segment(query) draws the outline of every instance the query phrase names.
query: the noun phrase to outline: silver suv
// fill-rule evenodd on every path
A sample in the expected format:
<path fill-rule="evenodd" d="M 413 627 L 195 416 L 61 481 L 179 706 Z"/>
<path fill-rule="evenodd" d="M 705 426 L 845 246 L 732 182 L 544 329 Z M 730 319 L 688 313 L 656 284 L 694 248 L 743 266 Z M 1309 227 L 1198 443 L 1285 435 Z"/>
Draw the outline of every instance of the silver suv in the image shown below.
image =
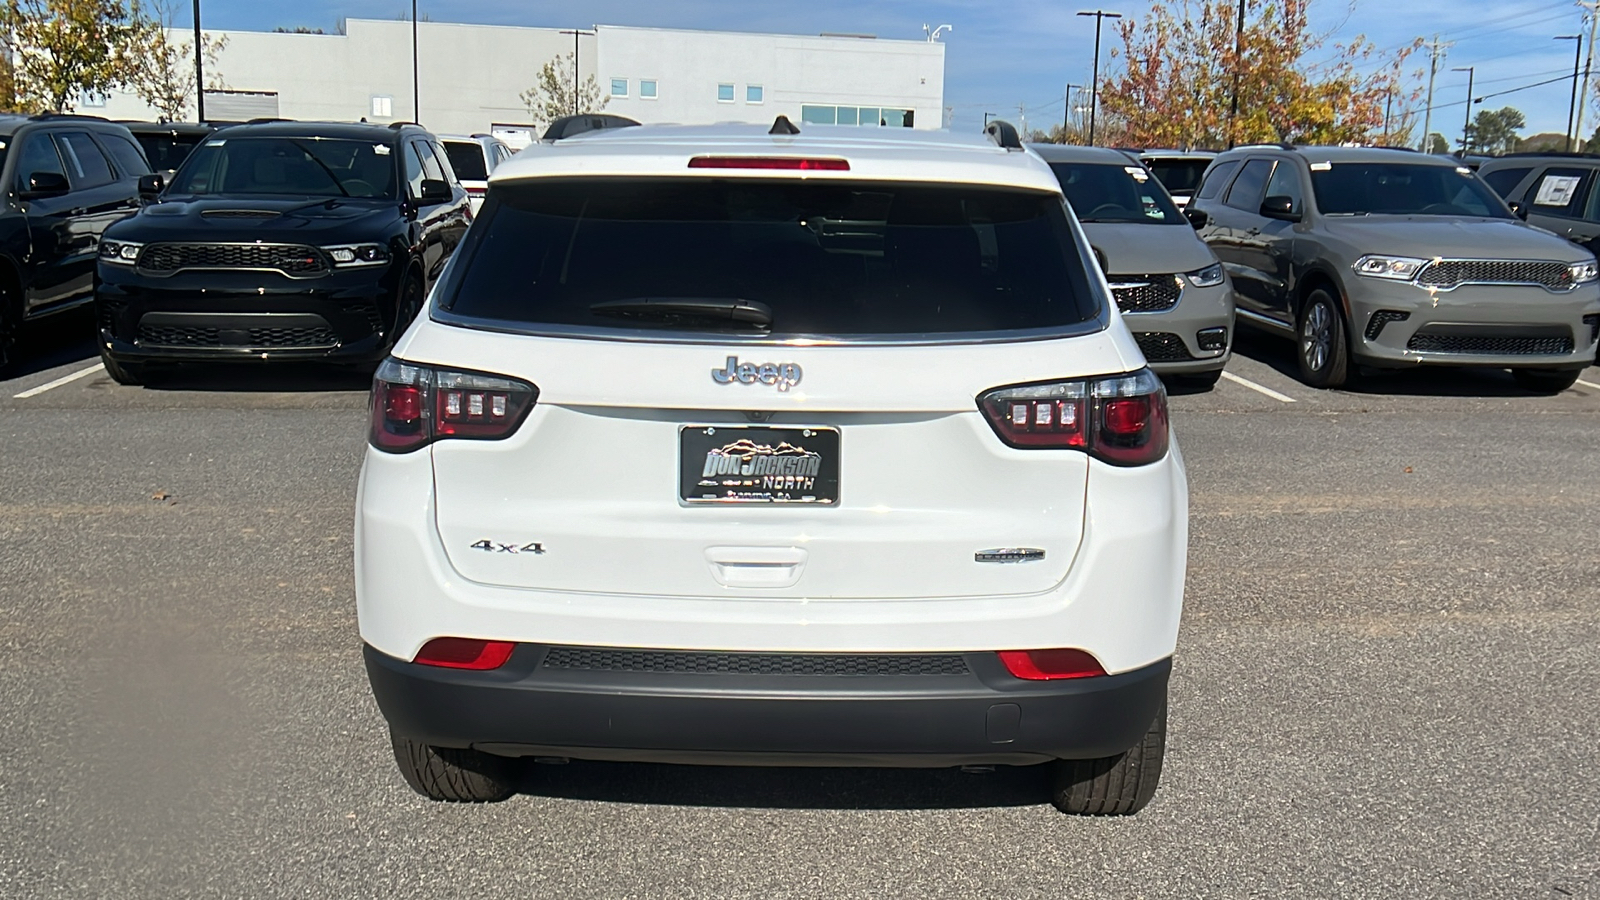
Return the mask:
<path fill-rule="evenodd" d="M 1191 208 L 1208 217 L 1200 233 L 1233 277 L 1240 320 L 1295 338 L 1300 374 L 1309 385 L 1341 387 L 1360 366 L 1399 368 L 1422 364 L 1508 367 L 1524 389 L 1552 393 L 1569 388 L 1594 357 L 1600 326 L 1600 288 L 1595 257 L 1588 251 L 1519 219 L 1487 185 L 1457 160 L 1389 149 L 1270 146 L 1247 147 L 1221 154 L 1209 169 Z"/>

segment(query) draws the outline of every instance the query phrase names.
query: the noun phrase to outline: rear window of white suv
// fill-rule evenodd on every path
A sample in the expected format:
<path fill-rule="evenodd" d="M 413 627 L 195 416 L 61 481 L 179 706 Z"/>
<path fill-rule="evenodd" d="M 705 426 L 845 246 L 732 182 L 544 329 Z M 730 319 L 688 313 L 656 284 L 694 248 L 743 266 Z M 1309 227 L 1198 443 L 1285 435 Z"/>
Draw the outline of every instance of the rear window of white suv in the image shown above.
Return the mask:
<path fill-rule="evenodd" d="M 1101 302 L 1092 290 L 1059 194 L 982 186 L 810 179 L 544 179 L 497 185 L 460 251 L 441 295 L 448 317 L 502 323 L 535 332 L 550 325 L 561 332 L 640 328 L 757 335 L 894 336 L 1062 330 L 1101 318 Z M 718 310 L 735 305 L 763 311 L 720 321 Z"/>

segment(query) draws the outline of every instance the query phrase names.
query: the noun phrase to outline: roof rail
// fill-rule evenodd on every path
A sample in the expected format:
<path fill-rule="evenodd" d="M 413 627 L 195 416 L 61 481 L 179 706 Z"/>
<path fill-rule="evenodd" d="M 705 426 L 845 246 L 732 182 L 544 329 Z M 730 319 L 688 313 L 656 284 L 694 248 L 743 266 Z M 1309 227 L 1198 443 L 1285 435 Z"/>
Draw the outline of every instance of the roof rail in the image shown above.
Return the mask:
<path fill-rule="evenodd" d="M 1302 148 L 1292 143 L 1284 142 L 1257 142 L 1249 144 L 1239 145 L 1231 149 L 1259 149 L 1266 148 L 1286 150 L 1294 150 Z"/>
<path fill-rule="evenodd" d="M 1556 157 L 1569 158 L 1600 159 L 1600 154 L 1575 151 L 1571 152 L 1559 151 L 1520 151 L 1503 155 L 1494 158 L 1531 157 Z"/>
<path fill-rule="evenodd" d="M 789 120 L 787 116 L 780 114 L 775 119 L 768 133 L 772 135 L 792 135 L 800 133 L 800 129 Z"/>
<path fill-rule="evenodd" d="M 66 113 L 49 112 L 32 115 L 29 118 L 34 121 L 43 121 L 59 119 L 87 120 L 100 121 L 111 121 L 101 116 L 85 115 L 73 113 Z"/>
<path fill-rule="evenodd" d="M 541 139 L 547 141 L 559 141 L 588 131 L 639 126 L 640 122 L 626 117 L 610 114 L 591 113 L 562 117 L 554 120 L 546 129 Z"/>
<path fill-rule="evenodd" d="M 395 130 L 410 126 L 422 127 L 418 123 L 410 121 L 395 121 L 388 124 L 388 128 Z"/>
<path fill-rule="evenodd" d="M 242 124 L 268 124 L 273 123 L 295 121 L 291 119 L 276 117 L 258 117 L 247 120 Z"/>
<path fill-rule="evenodd" d="M 996 145 L 1009 151 L 1021 151 L 1023 147 L 1020 136 L 1016 128 L 1004 120 L 995 119 L 985 126 L 984 132 Z"/>

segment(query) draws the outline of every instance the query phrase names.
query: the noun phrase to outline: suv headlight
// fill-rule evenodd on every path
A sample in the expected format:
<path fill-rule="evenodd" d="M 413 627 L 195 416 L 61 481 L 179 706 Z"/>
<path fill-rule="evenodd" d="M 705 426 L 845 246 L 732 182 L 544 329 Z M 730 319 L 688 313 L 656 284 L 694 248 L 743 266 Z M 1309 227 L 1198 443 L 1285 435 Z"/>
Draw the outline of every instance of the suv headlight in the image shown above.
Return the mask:
<path fill-rule="evenodd" d="M 1197 288 L 1206 288 L 1221 285 L 1225 280 L 1223 267 L 1219 262 L 1192 272 L 1185 273 L 1185 277 Z"/>
<path fill-rule="evenodd" d="M 1403 281 L 1409 281 L 1415 278 L 1418 273 L 1430 260 L 1397 256 L 1375 255 L 1366 255 L 1357 260 L 1353 266 L 1354 273 L 1365 276 Z"/>
<path fill-rule="evenodd" d="M 142 243 L 138 243 L 110 240 L 102 240 L 99 245 L 99 259 L 105 262 L 126 265 L 135 265 L 144 246 Z"/>
<path fill-rule="evenodd" d="M 389 253 L 386 247 L 380 244 L 355 244 L 323 247 L 336 268 L 381 265 L 389 262 Z"/>
<path fill-rule="evenodd" d="M 1574 284 L 1582 284 L 1595 281 L 1600 278 L 1600 262 L 1590 261 L 1583 263 L 1577 263 L 1569 266 L 1569 271 Z"/>

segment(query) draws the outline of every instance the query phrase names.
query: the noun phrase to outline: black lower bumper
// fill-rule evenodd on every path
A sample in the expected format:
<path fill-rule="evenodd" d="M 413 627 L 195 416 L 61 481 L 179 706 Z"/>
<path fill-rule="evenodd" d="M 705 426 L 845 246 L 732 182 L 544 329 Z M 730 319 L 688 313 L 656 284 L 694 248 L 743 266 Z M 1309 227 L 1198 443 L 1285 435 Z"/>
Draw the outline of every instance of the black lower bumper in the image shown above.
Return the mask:
<path fill-rule="evenodd" d="M 555 756 L 585 759 L 694 763 L 937 766 L 969 764 L 1029 764 L 1060 758 L 1095 758 L 1119 754 L 1142 739 L 1165 699 L 1171 660 L 1119 675 L 1049 682 L 1022 681 L 1007 674 L 994 653 L 957 654 L 954 674 L 779 674 L 726 671 L 645 671 L 546 665 L 552 647 L 523 644 L 503 668 L 485 673 L 417 665 L 365 648 L 366 669 L 380 709 L 396 733 L 437 746 L 470 747 L 507 756 Z M 724 654 L 728 657 L 792 658 L 801 654 Z"/>

